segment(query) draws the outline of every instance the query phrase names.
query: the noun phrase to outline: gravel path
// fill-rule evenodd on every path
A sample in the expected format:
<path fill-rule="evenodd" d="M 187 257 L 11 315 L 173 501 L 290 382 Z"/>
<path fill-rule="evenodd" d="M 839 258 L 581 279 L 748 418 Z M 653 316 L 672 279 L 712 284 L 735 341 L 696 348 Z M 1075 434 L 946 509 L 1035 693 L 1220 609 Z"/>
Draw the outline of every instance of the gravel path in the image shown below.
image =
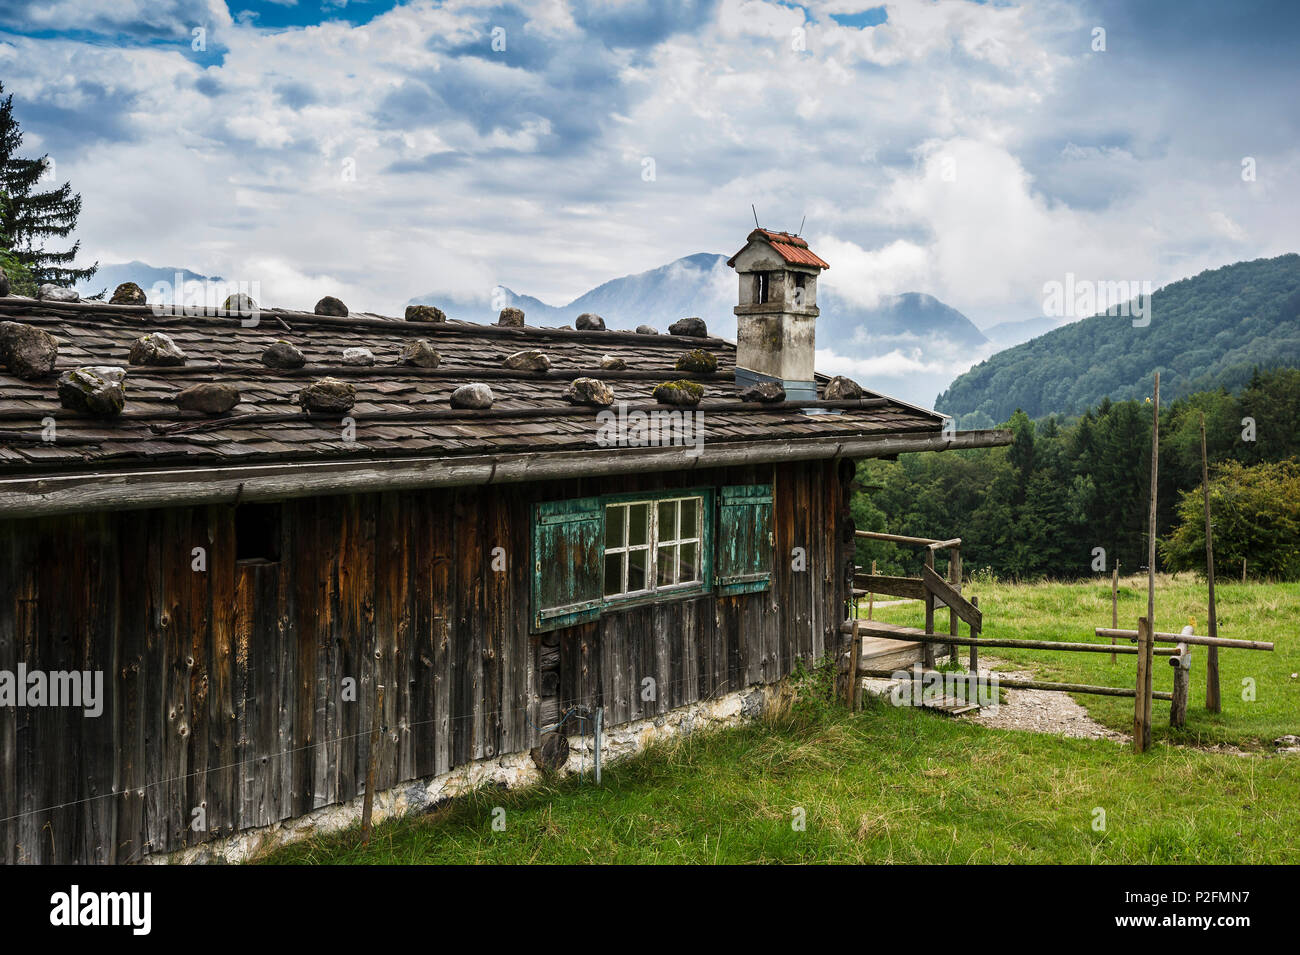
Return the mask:
<path fill-rule="evenodd" d="M 959 717 L 992 728 L 1013 729 L 1081 738 L 1107 739 L 1127 743 L 1131 737 L 1105 727 L 1091 718 L 1085 708 L 1067 694 L 1057 691 L 1025 689 L 1002 689 L 1006 701 L 995 707 L 987 708 Z M 992 659 L 981 660 L 980 673 L 994 672 L 1009 679 L 1034 680 L 1032 672 L 1014 669 L 1012 664 Z"/>

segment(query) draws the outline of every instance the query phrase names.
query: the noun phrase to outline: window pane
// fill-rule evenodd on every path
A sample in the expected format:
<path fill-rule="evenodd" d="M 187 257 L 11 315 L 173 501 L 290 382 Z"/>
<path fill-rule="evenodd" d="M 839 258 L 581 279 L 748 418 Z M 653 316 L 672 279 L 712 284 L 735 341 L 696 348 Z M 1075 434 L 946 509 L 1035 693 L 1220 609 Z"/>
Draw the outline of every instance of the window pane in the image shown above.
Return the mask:
<path fill-rule="evenodd" d="M 647 589 L 647 571 L 648 549 L 628 551 L 628 593 Z"/>
<path fill-rule="evenodd" d="M 604 591 L 605 595 L 614 595 L 622 592 L 622 571 L 625 555 L 621 553 L 605 555 L 605 578 Z"/>
<path fill-rule="evenodd" d="M 688 543 L 680 545 L 680 573 L 678 578 L 680 582 L 699 580 L 700 576 L 697 560 L 698 556 L 698 543 Z"/>
<path fill-rule="evenodd" d="M 659 503 L 658 532 L 658 541 L 662 543 L 676 540 L 676 530 L 678 501 L 665 501 Z"/>
<path fill-rule="evenodd" d="M 624 544 L 624 531 L 626 511 L 626 507 L 618 505 L 611 505 L 606 508 L 606 539 L 605 543 L 607 548 L 621 548 Z"/>
<path fill-rule="evenodd" d="M 698 537 L 697 528 L 697 518 L 700 505 L 699 497 L 682 501 L 680 528 L 680 539 L 688 539 Z"/>
<path fill-rule="evenodd" d="M 630 505 L 628 512 L 628 546 L 636 546 L 648 544 L 648 528 L 649 514 L 648 505 L 644 503 Z"/>
<path fill-rule="evenodd" d="M 675 546 L 661 546 L 658 550 L 657 579 L 657 587 L 671 586 L 676 583 L 675 552 Z"/>

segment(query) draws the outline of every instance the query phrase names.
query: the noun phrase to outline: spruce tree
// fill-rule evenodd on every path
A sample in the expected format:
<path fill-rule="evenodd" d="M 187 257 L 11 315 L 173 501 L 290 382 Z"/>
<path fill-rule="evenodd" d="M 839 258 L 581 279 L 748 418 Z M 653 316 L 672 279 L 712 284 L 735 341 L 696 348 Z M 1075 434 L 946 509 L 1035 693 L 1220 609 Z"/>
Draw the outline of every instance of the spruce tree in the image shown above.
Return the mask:
<path fill-rule="evenodd" d="M 34 282 L 69 286 L 94 276 L 98 262 L 88 268 L 71 267 L 81 247 L 78 239 L 67 251 L 51 251 L 43 247 L 43 240 L 50 237 L 64 238 L 74 230 L 81 208 L 81 195 L 73 193 L 69 182 L 49 191 L 38 191 L 37 187 L 47 167 L 48 155 L 37 159 L 24 159 L 16 155 L 22 143 L 22 133 L 13 115 L 12 94 L 3 97 L 3 84 L 0 83 L 0 230 L 0 241 L 15 260 L 29 272 Z"/>

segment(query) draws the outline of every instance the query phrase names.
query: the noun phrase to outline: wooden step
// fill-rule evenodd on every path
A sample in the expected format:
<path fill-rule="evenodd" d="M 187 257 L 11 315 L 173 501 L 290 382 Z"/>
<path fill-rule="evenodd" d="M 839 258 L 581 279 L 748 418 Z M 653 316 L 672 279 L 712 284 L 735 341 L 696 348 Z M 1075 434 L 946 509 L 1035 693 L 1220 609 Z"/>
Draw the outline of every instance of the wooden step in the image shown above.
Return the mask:
<path fill-rule="evenodd" d="M 908 639 L 909 635 L 924 634 L 923 630 L 875 621 L 858 621 L 861 641 L 859 664 L 861 669 L 905 669 L 923 661 L 923 643 Z M 948 655 L 948 646 L 936 643 L 933 647 L 936 659 Z M 851 622 L 847 629 L 852 632 Z"/>
<path fill-rule="evenodd" d="M 953 717 L 980 710 L 979 703 L 971 703 L 967 701 L 949 697 L 940 700 L 931 702 L 922 702 L 922 707 L 929 710 Z"/>

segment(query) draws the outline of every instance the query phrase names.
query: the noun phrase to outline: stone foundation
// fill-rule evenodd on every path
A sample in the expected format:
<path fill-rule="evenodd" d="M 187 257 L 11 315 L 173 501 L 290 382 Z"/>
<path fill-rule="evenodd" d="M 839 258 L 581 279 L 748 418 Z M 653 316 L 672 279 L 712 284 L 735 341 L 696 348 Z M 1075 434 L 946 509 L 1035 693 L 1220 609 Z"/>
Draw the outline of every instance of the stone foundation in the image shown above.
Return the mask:
<path fill-rule="evenodd" d="M 655 743 L 702 729 L 734 726 L 755 719 L 770 705 L 783 699 L 778 687 L 758 685 L 716 699 L 698 702 L 655 717 L 606 728 L 602 740 L 602 761 L 606 763 L 634 754 Z M 471 762 L 439 776 L 407 782 L 374 795 L 373 822 L 424 811 L 444 800 L 462 795 L 485 785 L 516 787 L 539 782 L 543 776 L 527 751 Z M 360 824 L 364 794 L 344 803 L 329 805 L 267 827 L 247 831 L 172 853 L 152 855 L 143 860 L 151 864 L 240 863 L 273 848 L 342 830 Z M 588 736 L 569 736 L 570 752 L 561 774 L 593 773 L 593 738 Z"/>

